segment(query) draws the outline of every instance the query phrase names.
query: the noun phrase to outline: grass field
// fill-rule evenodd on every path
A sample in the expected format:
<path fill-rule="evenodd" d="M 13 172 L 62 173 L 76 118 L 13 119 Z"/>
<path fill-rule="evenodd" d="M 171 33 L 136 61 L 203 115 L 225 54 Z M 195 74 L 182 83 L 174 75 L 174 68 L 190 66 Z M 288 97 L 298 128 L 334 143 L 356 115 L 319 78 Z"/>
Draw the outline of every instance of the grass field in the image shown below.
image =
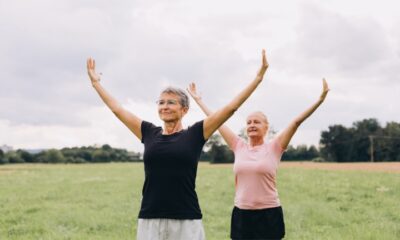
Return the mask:
<path fill-rule="evenodd" d="M 139 210 L 143 180 L 143 164 L 113 164 L 71 165 L 12 165 L 0 166 L 0 239 L 117 239 L 135 239 L 137 215 Z M 400 239 L 400 173 L 307 169 L 296 167 L 282 167 L 278 174 L 278 188 L 285 215 L 286 231 L 286 239 Z M 229 229 L 234 190 L 233 176 L 231 166 L 200 164 L 197 182 L 197 190 L 202 208 L 207 239 L 223 240 L 229 238 Z"/>

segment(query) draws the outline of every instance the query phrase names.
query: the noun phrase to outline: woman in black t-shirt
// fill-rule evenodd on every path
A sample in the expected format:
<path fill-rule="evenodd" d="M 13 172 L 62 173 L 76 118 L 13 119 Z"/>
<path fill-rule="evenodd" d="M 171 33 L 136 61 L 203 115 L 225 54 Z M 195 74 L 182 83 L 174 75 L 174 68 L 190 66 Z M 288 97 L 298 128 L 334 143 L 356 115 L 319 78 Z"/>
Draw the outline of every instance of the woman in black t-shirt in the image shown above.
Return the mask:
<path fill-rule="evenodd" d="M 264 49 L 262 55 L 262 63 L 255 79 L 246 86 L 235 98 L 222 108 L 186 129 L 182 125 L 182 119 L 189 110 L 189 99 L 186 93 L 179 89 L 170 87 L 161 92 L 159 100 L 157 101 L 159 117 L 164 123 L 164 127 L 158 127 L 141 119 L 134 114 L 124 109 L 100 84 L 100 77 L 95 71 L 95 61 L 91 57 L 87 61 L 87 69 L 92 85 L 104 102 L 110 109 L 133 133 L 144 145 L 145 180 L 142 192 L 143 196 L 139 216 L 137 240 L 159 239 L 188 240 L 203 240 L 205 236 L 201 220 L 202 216 L 195 190 L 195 182 L 198 162 L 202 147 L 206 141 L 241 105 L 251 94 L 262 80 L 268 66 Z"/>

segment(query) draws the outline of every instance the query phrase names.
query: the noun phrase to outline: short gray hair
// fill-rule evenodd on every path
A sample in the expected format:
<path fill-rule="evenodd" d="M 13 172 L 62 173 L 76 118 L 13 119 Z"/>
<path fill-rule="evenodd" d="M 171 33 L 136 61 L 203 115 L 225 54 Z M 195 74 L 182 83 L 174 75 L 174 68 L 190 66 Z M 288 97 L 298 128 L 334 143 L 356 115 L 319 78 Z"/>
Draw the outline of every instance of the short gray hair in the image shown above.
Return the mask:
<path fill-rule="evenodd" d="M 168 87 L 163 90 L 162 90 L 161 94 L 167 93 L 168 94 L 173 94 L 179 97 L 181 106 L 189 108 L 190 102 L 189 103 L 189 98 L 185 91 L 181 90 L 183 89 L 172 87 Z"/>

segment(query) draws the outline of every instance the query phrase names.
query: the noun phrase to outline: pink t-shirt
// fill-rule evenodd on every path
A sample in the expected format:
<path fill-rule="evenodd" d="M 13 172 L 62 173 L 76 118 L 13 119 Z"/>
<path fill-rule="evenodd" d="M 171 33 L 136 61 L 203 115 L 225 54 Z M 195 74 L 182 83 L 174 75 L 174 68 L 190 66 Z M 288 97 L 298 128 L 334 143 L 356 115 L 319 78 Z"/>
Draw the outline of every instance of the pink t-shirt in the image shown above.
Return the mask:
<path fill-rule="evenodd" d="M 271 208 L 280 206 L 280 202 L 278 196 L 278 192 L 276 186 L 276 178 L 277 168 L 284 150 L 276 139 L 273 139 L 269 142 L 258 146 L 252 147 L 240 138 L 238 136 L 233 144 L 234 148 L 235 160 L 233 169 L 235 176 L 235 188 L 236 192 L 234 201 L 235 206 L 241 209 L 256 209 Z"/>

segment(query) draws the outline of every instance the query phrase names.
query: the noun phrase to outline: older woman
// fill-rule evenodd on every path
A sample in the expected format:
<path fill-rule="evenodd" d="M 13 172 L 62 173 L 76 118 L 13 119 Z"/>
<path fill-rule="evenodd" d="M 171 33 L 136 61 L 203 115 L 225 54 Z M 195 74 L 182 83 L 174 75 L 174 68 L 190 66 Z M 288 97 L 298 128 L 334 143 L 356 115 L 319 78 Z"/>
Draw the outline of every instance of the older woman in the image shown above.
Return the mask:
<path fill-rule="evenodd" d="M 111 110 L 133 133 L 144 145 L 144 156 L 145 180 L 142 192 L 143 196 L 139 216 L 137 236 L 137 240 L 156 240 L 160 239 L 167 240 L 203 240 L 205 236 L 201 220 L 202 216 L 195 188 L 195 182 L 199 157 L 203 146 L 207 140 L 240 106 L 250 95 L 261 82 L 268 67 L 264 49 L 262 55 L 262 65 L 255 79 L 246 87 L 229 103 L 219 110 L 185 129 L 182 125 L 182 119 L 189 110 L 189 99 L 185 92 L 179 89 L 170 87 L 162 91 L 157 102 L 159 118 L 164 122 L 164 127 L 158 127 L 149 122 L 144 121 L 134 114 L 124 109 L 100 84 L 100 77 L 95 71 L 95 61 L 90 57 L 87 61 L 87 70 L 93 86 L 104 102 Z"/>
<path fill-rule="evenodd" d="M 219 131 L 230 148 L 234 151 L 235 159 L 233 170 L 235 175 L 235 198 L 231 221 L 231 239 L 244 239 L 248 240 L 253 239 L 280 239 L 284 237 L 285 233 L 285 229 L 282 209 L 280 203 L 276 186 L 276 175 L 278 164 L 283 153 L 300 124 L 312 114 L 320 105 L 324 101 L 329 90 L 326 82 L 323 78 L 323 89 L 318 101 L 297 117 L 281 132 L 269 142 L 265 142 L 265 137 L 268 131 L 269 123 L 266 116 L 261 112 L 254 112 L 247 117 L 246 128 L 249 141 L 248 144 L 225 126 L 220 126 Z M 211 110 L 206 106 L 196 91 L 196 87 L 193 82 L 188 89 L 189 93 L 207 116 L 213 114 Z"/>

